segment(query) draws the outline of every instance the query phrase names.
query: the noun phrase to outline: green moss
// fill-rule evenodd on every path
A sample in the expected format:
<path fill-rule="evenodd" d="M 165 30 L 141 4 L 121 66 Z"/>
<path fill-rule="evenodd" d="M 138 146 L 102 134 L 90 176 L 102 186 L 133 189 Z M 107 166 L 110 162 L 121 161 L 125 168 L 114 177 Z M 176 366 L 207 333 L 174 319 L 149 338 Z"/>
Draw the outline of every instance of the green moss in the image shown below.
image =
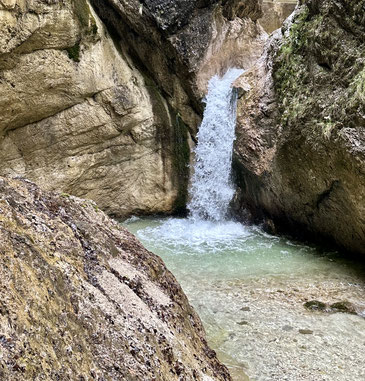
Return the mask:
<path fill-rule="evenodd" d="M 329 139 L 333 130 L 336 128 L 336 123 L 335 123 L 330 119 L 326 120 L 326 121 L 318 123 L 318 127 L 319 126 L 323 136 Z"/>
<path fill-rule="evenodd" d="M 81 44 L 77 43 L 75 45 L 66 49 L 69 58 L 76 62 L 79 62 L 80 60 L 80 45 Z"/>
<path fill-rule="evenodd" d="M 308 21 L 309 13 L 308 7 L 303 7 L 291 26 L 275 58 L 275 69 L 274 80 L 275 86 L 282 109 L 282 113 L 281 124 L 286 127 L 292 119 L 299 119 L 305 109 L 303 93 L 304 85 L 307 75 L 305 63 L 305 52 L 310 44 L 309 44 L 311 29 L 310 22 Z"/>
<path fill-rule="evenodd" d="M 351 91 L 353 96 L 354 97 L 353 102 L 358 103 L 365 103 L 365 67 L 363 70 L 359 72 L 359 74 L 355 77 L 350 86 Z"/>
<path fill-rule="evenodd" d="M 94 23 L 91 28 L 91 31 L 94 36 L 97 35 L 98 31 L 98 27 L 97 27 L 96 23 Z"/>

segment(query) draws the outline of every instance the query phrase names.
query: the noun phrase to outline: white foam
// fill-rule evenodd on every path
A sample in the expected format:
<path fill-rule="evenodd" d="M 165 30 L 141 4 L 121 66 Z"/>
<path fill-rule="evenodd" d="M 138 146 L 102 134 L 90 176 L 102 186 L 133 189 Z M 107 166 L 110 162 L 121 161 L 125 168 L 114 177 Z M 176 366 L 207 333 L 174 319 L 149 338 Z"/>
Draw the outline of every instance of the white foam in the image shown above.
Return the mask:
<path fill-rule="evenodd" d="M 248 228 L 239 223 L 231 221 L 226 221 L 220 222 L 186 219 L 182 219 L 170 218 L 157 226 L 140 229 L 137 233 L 142 240 L 150 242 L 158 242 L 159 246 L 164 244 L 173 248 L 184 247 L 184 250 L 189 249 L 193 252 L 200 252 L 223 251 L 232 248 L 244 239 L 253 235 Z"/>

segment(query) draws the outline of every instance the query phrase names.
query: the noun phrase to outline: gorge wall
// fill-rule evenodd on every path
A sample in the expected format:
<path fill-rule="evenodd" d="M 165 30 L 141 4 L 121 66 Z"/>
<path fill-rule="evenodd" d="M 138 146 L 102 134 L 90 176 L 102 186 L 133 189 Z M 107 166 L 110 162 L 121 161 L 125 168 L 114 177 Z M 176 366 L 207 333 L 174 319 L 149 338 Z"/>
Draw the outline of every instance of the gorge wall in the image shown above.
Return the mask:
<path fill-rule="evenodd" d="M 218 70 L 229 66 L 234 51 L 238 61 L 248 66 L 261 54 L 265 33 L 254 21 L 262 14 L 258 2 L 250 0 L 243 8 L 238 1 L 221 3 L 217 1 L 144 1 L 133 0 L 85 1 L 1 0 L 0 8 L 0 175 L 22 175 L 49 189 L 57 189 L 82 197 L 93 199 L 104 211 L 120 217 L 135 214 L 171 213 L 185 206 L 191 137 L 197 130 L 202 110 L 201 98 L 204 94 L 207 80 Z M 217 50 L 225 53 L 217 56 Z"/>
<path fill-rule="evenodd" d="M 236 152 L 237 173 L 243 194 L 244 205 L 259 217 L 265 215 L 274 221 L 277 228 L 294 231 L 309 232 L 311 237 L 326 237 L 343 247 L 358 253 L 365 254 L 365 100 L 364 83 L 365 57 L 364 44 L 365 20 L 365 1 L 302 1 L 293 18 L 283 29 L 284 35 L 279 31 L 271 38 L 261 59 L 241 80 L 241 86 L 252 89 L 239 100 Z"/>
<path fill-rule="evenodd" d="M 101 22 L 85 0 L 59 2 L 31 1 L 13 1 L 2 3 L 0 73 L 0 150 L 1 174 L 23 175 L 50 189 L 60 189 L 66 192 L 96 200 L 103 209 L 110 213 L 120 215 L 140 212 L 150 213 L 173 210 L 177 199 L 178 183 L 183 181 L 174 167 L 174 139 L 187 140 L 187 130 L 156 89 L 154 82 L 146 80 L 130 61 L 130 59 L 112 39 Z"/>
<path fill-rule="evenodd" d="M 174 277 L 166 268 L 161 259 L 145 249 L 131 234 L 97 208 L 96 203 L 63 194 L 46 193 L 28 181 L 0 179 L 0 348 L 0 380 L 116 380 L 206 381 L 231 380 L 226 368 L 218 362 L 215 353 L 207 345 L 202 324 Z"/>
<path fill-rule="evenodd" d="M 241 88 L 238 109 L 237 141 L 235 147 L 236 178 L 240 188 L 240 214 L 247 207 L 257 218 L 267 218 L 287 230 L 308 231 L 313 235 L 324 236 L 353 251 L 364 252 L 364 98 L 363 1 L 321 1 L 302 0 L 294 18 L 267 40 L 267 33 L 279 25 L 293 7 L 293 1 L 228 0 L 172 1 L 126 0 L 54 1 L 0 0 L 0 175 L 22 175 L 46 187 L 94 200 L 107 213 L 121 217 L 134 214 L 173 213 L 186 205 L 190 154 L 201 118 L 208 79 L 234 65 L 249 70 L 235 85 Z"/>

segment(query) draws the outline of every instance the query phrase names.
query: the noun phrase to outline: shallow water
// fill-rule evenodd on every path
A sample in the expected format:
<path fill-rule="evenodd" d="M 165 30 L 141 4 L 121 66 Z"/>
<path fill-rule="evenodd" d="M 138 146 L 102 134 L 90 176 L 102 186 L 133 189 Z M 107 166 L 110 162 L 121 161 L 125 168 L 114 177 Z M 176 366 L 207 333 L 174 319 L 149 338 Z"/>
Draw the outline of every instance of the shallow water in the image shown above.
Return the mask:
<path fill-rule="evenodd" d="M 313 381 L 365 381 L 365 266 L 341 259 L 341 255 L 266 234 L 257 227 L 249 227 L 233 222 L 216 223 L 205 221 L 195 222 L 185 219 L 145 219 L 131 218 L 123 224 L 140 239 L 148 249 L 159 255 L 179 281 L 192 304 L 199 314 L 206 329 L 209 343 L 216 350 L 219 357 L 229 368 L 235 380 L 251 380 L 266 381 L 281 380 L 296 381 L 300 380 Z M 313 312 L 305 309 L 303 303 L 308 300 L 319 300 L 328 304 L 345 300 L 353 303 L 358 314 Z M 298 330 L 308 330 L 301 334 Z"/>

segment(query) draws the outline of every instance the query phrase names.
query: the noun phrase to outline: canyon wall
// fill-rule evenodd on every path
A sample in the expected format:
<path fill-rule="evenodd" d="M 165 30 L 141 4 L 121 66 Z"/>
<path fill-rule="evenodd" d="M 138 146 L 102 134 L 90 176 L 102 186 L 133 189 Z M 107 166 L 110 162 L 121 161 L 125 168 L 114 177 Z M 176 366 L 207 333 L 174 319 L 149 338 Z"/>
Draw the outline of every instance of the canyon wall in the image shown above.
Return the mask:
<path fill-rule="evenodd" d="M 231 66 L 249 69 L 237 84 L 240 89 L 235 165 L 237 181 L 240 187 L 241 215 L 246 207 L 257 217 L 267 218 L 287 230 L 308 232 L 312 235 L 324 236 L 353 251 L 364 252 L 364 161 L 363 34 L 364 30 L 363 1 L 321 1 L 302 0 L 291 19 L 266 42 L 268 37 L 260 23 L 270 32 L 274 27 L 267 24 L 265 18 L 270 18 L 269 7 L 282 10 L 274 16 L 276 28 L 287 14 L 284 2 L 202 0 L 194 2 L 183 0 L 170 1 L 102 0 L 80 1 L 0 0 L 0 174 L 25 176 L 45 187 L 92 199 L 107 213 L 120 217 L 136 214 L 171 213 L 183 209 L 186 204 L 190 154 L 203 110 L 203 99 L 209 78 Z"/>
<path fill-rule="evenodd" d="M 189 172 L 188 166 L 192 139 L 197 130 L 203 106 L 201 102 L 209 78 L 218 70 L 222 70 L 229 66 L 233 51 L 238 54 L 237 61 L 248 66 L 261 54 L 265 33 L 254 21 L 261 14 L 259 3 L 251 0 L 244 8 L 236 1 L 222 5 L 217 1 L 190 2 L 93 0 L 92 5 L 86 1 L 1 0 L 0 8 L 0 175 L 22 175 L 49 189 L 58 189 L 71 194 L 95 200 L 100 207 L 110 214 L 122 217 L 133 214 L 171 213 L 185 207 Z"/>
<path fill-rule="evenodd" d="M 351 251 L 365 253 L 365 111 L 364 73 L 365 68 L 364 47 L 365 25 L 364 1 L 302 1 L 290 21 L 269 40 L 263 57 L 236 85 L 252 89 L 240 98 L 238 109 L 237 141 L 235 150 L 236 171 L 241 188 L 244 208 L 249 208 L 256 217 L 267 217 L 272 220 L 278 229 L 309 233 L 310 237 L 326 238 Z"/>

